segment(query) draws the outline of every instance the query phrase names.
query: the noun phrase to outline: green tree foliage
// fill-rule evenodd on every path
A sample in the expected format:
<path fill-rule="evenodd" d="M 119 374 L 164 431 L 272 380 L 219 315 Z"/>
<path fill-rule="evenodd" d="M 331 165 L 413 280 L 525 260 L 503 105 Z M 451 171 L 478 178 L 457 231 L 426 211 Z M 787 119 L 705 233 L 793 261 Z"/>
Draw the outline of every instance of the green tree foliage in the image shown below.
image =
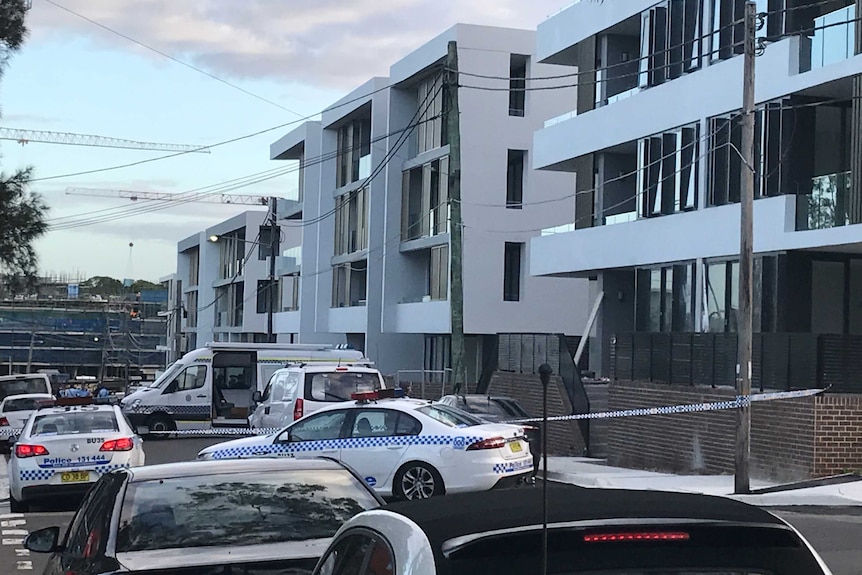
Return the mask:
<path fill-rule="evenodd" d="M 48 228 L 45 218 L 49 209 L 40 196 L 29 189 L 29 183 L 32 177 L 32 166 L 9 174 L 0 172 L 0 273 L 9 278 L 14 277 L 23 278 L 23 284 L 32 285 L 38 269 L 38 259 L 33 243 L 47 232 Z M 29 0 L 0 0 L 0 76 L 5 68 L 9 57 L 20 49 L 28 33 L 25 21 L 29 4 Z"/>

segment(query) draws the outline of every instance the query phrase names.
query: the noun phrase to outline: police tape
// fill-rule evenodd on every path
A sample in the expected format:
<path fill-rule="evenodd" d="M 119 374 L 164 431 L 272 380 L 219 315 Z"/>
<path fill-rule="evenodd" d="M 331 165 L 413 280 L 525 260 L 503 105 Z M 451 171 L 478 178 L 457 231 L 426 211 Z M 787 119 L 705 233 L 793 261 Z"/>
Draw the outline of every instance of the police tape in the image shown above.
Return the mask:
<path fill-rule="evenodd" d="M 823 393 L 826 389 L 808 389 L 796 391 L 759 393 L 748 396 L 738 396 L 732 400 L 632 409 L 593 413 L 577 414 L 547 417 L 548 422 L 652 416 L 659 415 L 667 415 L 736 409 L 749 406 L 753 403 L 760 402 L 810 397 Z M 232 428 L 196 429 L 165 431 L 148 431 L 149 435 L 162 436 L 239 436 L 243 437 L 272 435 L 282 431 L 284 427 L 279 428 Z M 544 422 L 544 418 L 528 418 L 500 422 L 515 424 Z M 20 434 L 20 430 L 0 430 L 0 437 Z"/>

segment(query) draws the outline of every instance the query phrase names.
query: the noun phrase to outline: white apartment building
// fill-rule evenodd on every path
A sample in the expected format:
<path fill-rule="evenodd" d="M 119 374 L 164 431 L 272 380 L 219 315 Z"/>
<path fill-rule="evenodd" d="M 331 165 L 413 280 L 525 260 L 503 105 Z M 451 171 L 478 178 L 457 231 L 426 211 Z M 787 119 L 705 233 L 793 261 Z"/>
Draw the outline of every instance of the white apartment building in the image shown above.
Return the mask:
<path fill-rule="evenodd" d="M 565 226 L 552 226 L 530 242 L 531 275 L 538 277 L 590 278 L 592 292 L 606 294 L 591 345 L 591 368 L 626 379 L 734 385 L 740 211 L 741 139 L 743 0 L 609 0 L 572 4 L 538 26 L 536 60 L 580 71 L 580 88 L 565 114 L 550 119 L 534 136 L 532 164 L 538 174 L 575 174 L 578 201 Z M 853 353 L 862 334 L 862 130 L 862 38 L 857 21 L 862 1 L 758 0 L 765 46 L 756 59 L 756 197 L 754 215 L 755 278 L 755 384 L 806 386 L 834 384 L 836 389 L 862 391 L 848 376 L 862 366 Z"/>
<path fill-rule="evenodd" d="M 269 290 L 270 228 L 267 221 L 267 210 L 246 211 L 188 237 L 178 243 L 177 272 L 174 281 L 179 292 L 178 312 L 181 316 L 182 341 L 179 347 L 181 352 L 191 350 L 213 341 L 230 342 L 268 342 L 267 325 Z M 301 239 L 298 228 L 279 226 L 279 254 L 276 260 L 276 273 L 286 276 L 296 264 L 295 253 Z M 285 318 L 296 305 L 293 291 L 286 288 L 287 281 L 276 283 L 276 307 L 274 311 L 274 332 L 278 333 L 278 325 L 290 320 Z M 280 202 L 279 210 L 290 206 L 290 202 Z"/>
<path fill-rule="evenodd" d="M 271 145 L 270 158 L 301 164 L 300 194 L 293 214 L 302 220 L 280 222 L 283 229 L 301 228 L 301 255 L 287 283 L 298 282 L 298 310 L 279 316 L 278 330 L 300 341 L 345 341 L 366 352 L 386 374 L 401 370 L 444 370 L 450 367 L 450 231 L 448 189 L 449 148 L 441 73 L 450 39 L 457 42 L 460 71 L 500 78 L 462 78 L 463 85 L 504 88 L 493 91 L 459 89 L 462 174 L 464 312 L 468 381 L 477 381 L 492 351 L 495 333 L 582 333 L 587 315 L 587 282 L 536 276 L 525 246 L 544 226 L 565 224 L 574 210 L 572 174 L 530 171 L 532 137 L 544 119 L 564 113 L 577 96 L 574 88 L 524 93 L 518 78 L 559 73 L 557 66 L 535 62 L 535 32 L 458 24 L 392 65 L 387 78 L 373 78 L 328 108 L 317 122 L 306 122 Z M 568 201 L 548 201 L 569 195 Z"/>

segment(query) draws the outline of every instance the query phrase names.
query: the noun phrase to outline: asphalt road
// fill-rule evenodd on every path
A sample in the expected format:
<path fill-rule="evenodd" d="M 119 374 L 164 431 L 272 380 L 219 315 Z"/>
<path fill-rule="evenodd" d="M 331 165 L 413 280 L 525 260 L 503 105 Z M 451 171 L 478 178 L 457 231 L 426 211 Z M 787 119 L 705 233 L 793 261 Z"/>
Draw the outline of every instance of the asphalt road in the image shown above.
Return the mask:
<path fill-rule="evenodd" d="M 858 575 L 862 563 L 862 507 L 832 508 L 796 508 L 772 509 L 800 530 L 821 554 L 835 575 Z M 61 507 L 35 509 L 28 514 L 14 515 L 9 513 L 8 502 L 0 502 L 0 530 L 2 534 L 2 544 L 0 548 L 0 575 L 17 575 L 23 572 L 41 572 L 45 565 L 47 556 L 32 554 L 21 548 L 20 542 L 28 532 L 54 525 L 61 526 L 64 530 L 71 519 L 77 503 L 71 500 Z M 225 439 L 173 439 L 148 442 L 145 447 L 147 464 L 153 464 L 180 461 L 193 459 L 200 449 Z M 0 476 L 5 476 L 5 465 L 0 470 Z"/>

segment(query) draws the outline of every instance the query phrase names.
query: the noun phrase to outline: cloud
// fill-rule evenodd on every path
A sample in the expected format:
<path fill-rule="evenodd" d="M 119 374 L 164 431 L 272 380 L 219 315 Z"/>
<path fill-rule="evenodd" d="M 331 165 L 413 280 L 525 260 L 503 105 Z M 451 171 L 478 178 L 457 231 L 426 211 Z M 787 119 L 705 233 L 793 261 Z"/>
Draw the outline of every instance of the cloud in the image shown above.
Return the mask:
<path fill-rule="evenodd" d="M 182 0 L 56 0 L 62 5 L 119 32 L 214 74 L 237 80 L 260 79 L 295 82 L 322 88 L 350 89 L 374 75 L 386 75 L 390 65 L 457 22 L 531 28 L 565 4 L 565 0 L 371 0 L 241 0 L 211 0 L 207 3 Z M 46 2 L 34 3 L 29 20 L 33 42 L 61 37 L 69 38 L 85 36 L 98 45 L 129 50 L 159 58 L 159 56 Z"/>

